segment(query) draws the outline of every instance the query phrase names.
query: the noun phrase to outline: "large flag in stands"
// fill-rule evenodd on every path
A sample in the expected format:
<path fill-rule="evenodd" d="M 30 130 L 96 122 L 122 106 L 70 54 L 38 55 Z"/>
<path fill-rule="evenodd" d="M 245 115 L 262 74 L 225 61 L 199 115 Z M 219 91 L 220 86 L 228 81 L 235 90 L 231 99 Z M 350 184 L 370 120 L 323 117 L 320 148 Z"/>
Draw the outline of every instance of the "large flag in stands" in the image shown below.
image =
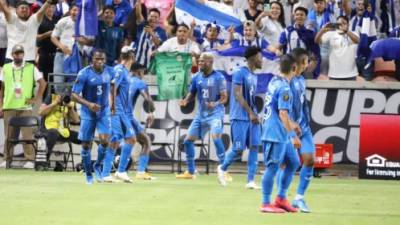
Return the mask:
<path fill-rule="evenodd" d="M 225 77 L 227 81 L 228 85 L 232 82 L 232 75 L 235 70 L 243 66 L 247 66 L 247 60 L 243 57 L 246 47 L 235 47 L 237 48 L 232 48 L 222 51 L 214 51 L 214 69 L 222 73 Z M 273 54 L 263 50 L 262 52 L 263 60 L 263 64 L 262 69 L 254 71 L 257 76 L 257 86 L 256 93 L 265 93 L 267 90 L 268 84 L 271 78 L 275 75 L 279 74 L 279 65 L 278 58 Z"/>
<path fill-rule="evenodd" d="M 231 26 L 233 26 L 237 28 L 241 27 L 241 21 L 237 18 L 236 18 L 216 9 L 214 9 L 198 2 L 195 0 L 176 0 L 175 7 L 176 18 L 178 23 L 185 23 L 186 25 L 190 25 L 194 19 L 197 25 L 204 25 L 215 22 L 219 25 L 227 29 Z"/>
<path fill-rule="evenodd" d="M 96 0 L 77 0 L 77 6 L 78 4 L 80 10 L 77 19 L 75 26 L 75 36 L 93 36 L 97 35 L 98 31 L 98 21 L 96 4 Z"/>

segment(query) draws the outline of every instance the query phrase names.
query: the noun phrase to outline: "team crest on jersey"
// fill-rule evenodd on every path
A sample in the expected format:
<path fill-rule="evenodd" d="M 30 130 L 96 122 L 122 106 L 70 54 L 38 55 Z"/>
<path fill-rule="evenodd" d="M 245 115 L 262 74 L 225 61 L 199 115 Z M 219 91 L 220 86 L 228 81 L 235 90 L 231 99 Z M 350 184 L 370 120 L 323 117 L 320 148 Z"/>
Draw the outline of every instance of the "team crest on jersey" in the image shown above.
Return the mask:
<path fill-rule="evenodd" d="M 289 99 L 289 95 L 288 94 L 284 94 L 283 96 L 283 100 L 286 101 L 290 100 Z"/>
<path fill-rule="evenodd" d="M 181 55 L 177 55 L 176 60 L 179 62 L 183 61 L 182 60 L 182 56 Z"/>

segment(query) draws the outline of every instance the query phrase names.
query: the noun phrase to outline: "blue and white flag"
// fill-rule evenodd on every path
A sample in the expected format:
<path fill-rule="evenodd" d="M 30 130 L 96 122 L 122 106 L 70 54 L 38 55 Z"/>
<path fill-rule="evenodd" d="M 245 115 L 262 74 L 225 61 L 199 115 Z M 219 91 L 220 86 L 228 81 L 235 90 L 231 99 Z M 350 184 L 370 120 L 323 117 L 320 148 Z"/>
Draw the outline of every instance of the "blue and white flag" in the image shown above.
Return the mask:
<path fill-rule="evenodd" d="M 232 75 L 235 70 L 243 66 L 247 66 L 247 60 L 243 57 L 246 47 L 235 47 L 237 48 L 232 48 L 222 51 L 214 51 L 214 69 L 222 73 L 225 77 L 229 86 L 232 81 Z M 262 69 L 256 70 L 255 73 L 257 76 L 257 86 L 256 93 L 265 93 L 267 89 L 270 79 L 275 75 L 279 74 L 279 62 L 277 57 L 273 54 L 266 51 L 262 51 L 263 60 L 263 64 Z"/>
<path fill-rule="evenodd" d="M 377 58 L 383 58 L 383 60 L 387 61 L 396 60 L 400 60 L 400 39 L 396 38 L 388 38 L 384 39 L 381 39 L 373 42 L 370 47 L 371 47 L 371 52 L 370 61 L 371 61 Z"/>
<path fill-rule="evenodd" d="M 366 11 L 363 16 L 361 26 L 360 36 L 360 40 L 357 52 L 357 56 L 359 56 L 369 58 L 371 51 L 370 46 L 373 41 L 377 40 L 377 32 L 375 23 L 376 19 L 374 15 L 369 13 Z"/>
<path fill-rule="evenodd" d="M 176 18 L 178 23 L 184 23 L 189 26 L 194 19 L 197 25 L 204 25 L 215 22 L 220 25 L 227 29 L 231 26 L 237 27 L 241 27 L 241 22 L 239 19 L 222 12 L 216 9 L 212 8 L 200 3 L 195 0 L 177 0 L 175 4 L 175 8 Z"/>
<path fill-rule="evenodd" d="M 98 18 L 97 13 L 96 0 L 77 0 L 77 4 L 79 7 L 79 12 L 76 23 L 75 24 L 75 36 L 96 36 L 98 32 Z"/>
<path fill-rule="evenodd" d="M 71 55 L 67 56 L 64 61 L 63 68 L 63 73 L 68 74 L 77 74 L 82 68 L 82 64 L 80 55 L 78 47 L 76 42 L 75 42 L 72 48 L 72 52 Z"/>

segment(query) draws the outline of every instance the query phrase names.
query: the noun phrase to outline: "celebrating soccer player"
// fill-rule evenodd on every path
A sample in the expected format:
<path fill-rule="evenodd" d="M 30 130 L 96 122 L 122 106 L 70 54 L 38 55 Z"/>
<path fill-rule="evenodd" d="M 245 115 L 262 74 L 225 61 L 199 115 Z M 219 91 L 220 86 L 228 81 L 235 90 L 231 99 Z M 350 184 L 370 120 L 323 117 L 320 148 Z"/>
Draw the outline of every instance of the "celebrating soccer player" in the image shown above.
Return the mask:
<path fill-rule="evenodd" d="M 297 66 L 296 76 L 292 80 L 290 84 L 293 95 L 293 106 L 295 118 L 300 127 L 301 131 L 300 140 L 301 138 L 301 145 L 300 152 L 303 164 L 300 171 L 300 179 L 295 198 L 291 205 L 299 209 L 300 211 L 306 213 L 310 212 L 304 200 L 304 194 L 308 186 L 313 175 L 313 171 L 315 148 L 310 126 L 310 117 L 309 110 L 306 98 L 306 89 L 305 80 L 302 74 L 308 67 L 308 51 L 302 48 L 295 48 L 291 53 L 296 60 Z"/>
<path fill-rule="evenodd" d="M 119 146 L 121 140 L 125 140 L 122 146 L 119 164 L 116 172 L 115 177 L 125 182 L 131 183 L 132 181 L 126 173 L 126 169 L 131 155 L 132 149 L 136 141 L 135 133 L 130 121 L 129 113 L 126 111 L 130 104 L 128 100 L 129 94 L 129 70 L 134 60 L 134 53 L 132 48 L 128 46 L 124 46 L 121 50 L 121 63 L 114 67 L 115 76 L 113 80 L 112 95 L 114 98 L 115 108 L 111 108 L 112 114 L 111 118 L 112 126 L 111 148 L 107 150 L 103 165 L 103 170 L 101 176 L 105 182 L 113 182 L 115 181 L 110 174 L 114 160 L 115 151 Z M 97 170 L 95 170 L 97 178 L 98 177 Z"/>
<path fill-rule="evenodd" d="M 109 146 L 109 139 L 111 131 L 110 108 L 109 98 L 111 82 L 114 76 L 114 69 L 105 65 L 106 57 L 105 52 L 101 50 L 95 50 L 92 59 L 92 65 L 86 67 L 79 71 L 78 75 L 72 90 L 72 96 L 74 100 L 82 105 L 80 114 L 81 118 L 81 124 L 78 138 L 82 141 L 82 149 L 81 154 L 84 168 L 86 175 L 86 180 L 87 184 L 92 184 L 93 180 L 91 162 L 91 154 L 90 149 L 96 128 L 100 139 L 100 144 L 98 148 L 98 155 L 97 160 L 94 166 L 95 171 L 99 171 L 101 163 L 104 157 L 106 151 L 110 151 Z M 102 179 L 101 177 L 97 177 L 98 181 Z"/>
<path fill-rule="evenodd" d="M 245 52 L 245 56 L 248 66 L 246 67 L 242 67 L 233 73 L 230 107 L 231 133 L 231 137 L 233 145 L 231 150 L 228 153 L 223 163 L 219 165 L 217 170 L 218 174 L 218 179 L 221 185 L 226 186 L 226 178 L 225 174 L 228 168 L 238 153 L 246 149 L 246 145 L 249 149 L 248 168 L 248 174 L 246 188 L 251 189 L 261 189 L 255 184 L 254 180 L 257 169 L 258 155 L 258 149 L 261 144 L 260 138 L 261 130 L 260 119 L 257 114 L 257 110 L 255 100 L 255 93 L 257 85 L 257 78 L 253 71 L 262 68 L 262 60 L 261 49 L 256 47 L 248 47 Z"/>
<path fill-rule="evenodd" d="M 292 178 L 299 164 L 299 160 L 294 148 L 299 148 L 301 144 L 299 139 L 296 134 L 294 124 L 290 119 L 289 115 L 292 109 L 292 105 L 293 97 L 291 92 L 289 83 L 295 74 L 296 70 L 296 60 L 290 55 L 283 55 L 280 61 L 280 71 L 282 76 L 276 76 L 270 81 L 265 98 L 265 106 L 263 128 L 262 136 L 265 165 L 266 169 L 262 179 L 263 199 L 263 203 L 260 209 L 262 212 L 271 213 L 296 212 L 297 210 L 289 204 L 286 198 L 286 191 L 290 184 Z M 279 185 L 278 195 L 275 201 L 275 204 L 271 204 L 270 199 L 273 187 L 274 178 L 280 166 L 283 162 L 287 165 L 282 175 L 282 181 Z M 294 147 L 291 147 L 291 141 Z"/>
<path fill-rule="evenodd" d="M 200 71 L 194 76 L 187 96 L 179 102 L 179 106 L 186 106 L 189 102 L 193 100 L 196 95 L 199 103 L 198 111 L 188 130 L 188 134 L 183 144 L 186 154 L 188 169 L 182 174 L 178 174 L 175 178 L 182 179 L 195 179 L 195 150 L 194 141 L 199 138 L 203 138 L 206 132 L 210 130 L 213 140 L 217 150 L 217 155 L 219 159 L 220 163 L 224 160 L 225 148 L 221 138 L 223 126 L 223 118 L 225 111 L 224 105 L 227 100 L 226 82 L 224 76 L 220 73 L 213 70 L 213 55 L 209 53 L 201 53 L 199 60 L 199 65 Z"/>
<path fill-rule="evenodd" d="M 147 107 L 145 110 L 149 113 L 146 122 L 146 126 L 151 126 L 154 119 L 153 113 L 155 109 L 154 103 L 149 93 L 147 84 L 142 80 L 143 74 L 146 67 L 142 67 L 140 64 L 134 63 L 131 68 L 132 76 L 129 81 L 129 97 L 127 102 L 129 103 L 127 109 L 131 124 L 137 136 L 137 140 L 142 147 L 142 152 L 140 153 L 139 160 L 137 168 L 136 179 L 147 180 L 151 180 L 156 179 L 146 172 L 147 165 L 148 166 L 151 143 L 149 136 L 144 132 L 144 129 L 138 120 L 134 116 L 133 112 L 135 107 L 138 96 L 141 95 L 147 103 Z"/>

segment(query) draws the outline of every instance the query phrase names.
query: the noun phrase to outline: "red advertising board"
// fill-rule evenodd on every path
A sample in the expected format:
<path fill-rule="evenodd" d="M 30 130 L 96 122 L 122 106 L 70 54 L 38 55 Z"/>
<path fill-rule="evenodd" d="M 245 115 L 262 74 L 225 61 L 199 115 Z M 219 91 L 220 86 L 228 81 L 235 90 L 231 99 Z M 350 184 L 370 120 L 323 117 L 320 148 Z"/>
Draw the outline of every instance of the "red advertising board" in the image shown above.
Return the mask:
<path fill-rule="evenodd" d="M 314 164 L 314 168 L 319 169 L 331 168 L 333 164 L 333 144 L 316 144 L 315 146 L 316 148 Z"/>
<path fill-rule="evenodd" d="M 367 179 L 387 179 L 400 180 L 400 115 L 366 114 L 362 114 L 360 120 L 360 140 L 359 163 L 359 177 Z"/>

